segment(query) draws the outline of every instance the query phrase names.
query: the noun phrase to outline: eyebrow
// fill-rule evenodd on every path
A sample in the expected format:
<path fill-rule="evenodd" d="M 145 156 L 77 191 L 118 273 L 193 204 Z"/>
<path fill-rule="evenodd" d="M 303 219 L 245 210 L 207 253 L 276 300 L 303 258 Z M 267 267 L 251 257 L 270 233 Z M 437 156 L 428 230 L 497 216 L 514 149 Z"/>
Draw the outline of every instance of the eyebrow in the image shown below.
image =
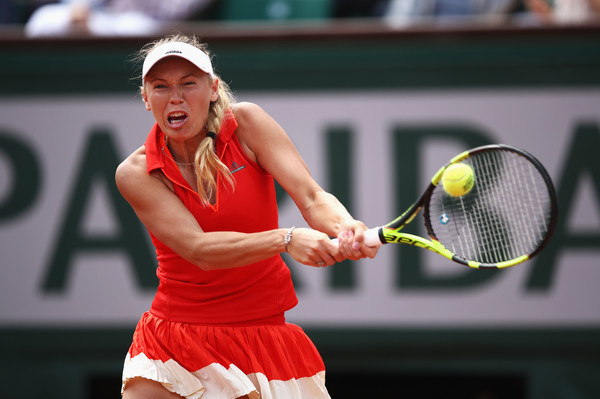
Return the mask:
<path fill-rule="evenodd" d="M 181 80 L 186 79 L 191 77 L 198 78 L 198 75 L 194 73 L 190 73 L 186 75 L 185 75 L 180 78 Z"/>
<path fill-rule="evenodd" d="M 185 79 L 192 77 L 198 77 L 198 75 L 192 72 L 182 76 L 179 78 L 180 80 Z M 153 82 L 159 80 L 164 81 L 169 80 L 159 77 L 154 77 L 150 76 L 149 82 Z"/>

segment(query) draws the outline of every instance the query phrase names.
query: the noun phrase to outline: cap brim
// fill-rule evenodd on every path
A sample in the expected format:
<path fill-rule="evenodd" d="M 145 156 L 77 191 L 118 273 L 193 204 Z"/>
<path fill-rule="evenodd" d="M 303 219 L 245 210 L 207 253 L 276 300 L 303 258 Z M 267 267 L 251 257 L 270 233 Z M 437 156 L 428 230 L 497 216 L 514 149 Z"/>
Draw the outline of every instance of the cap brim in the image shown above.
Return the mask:
<path fill-rule="evenodd" d="M 209 56 L 202 50 L 192 45 L 181 42 L 170 42 L 158 46 L 148 54 L 144 61 L 142 71 L 142 79 L 144 79 L 152 68 L 157 63 L 162 60 L 169 57 L 177 57 L 185 59 L 193 64 L 201 70 L 209 75 L 213 78 L 215 77 Z"/>

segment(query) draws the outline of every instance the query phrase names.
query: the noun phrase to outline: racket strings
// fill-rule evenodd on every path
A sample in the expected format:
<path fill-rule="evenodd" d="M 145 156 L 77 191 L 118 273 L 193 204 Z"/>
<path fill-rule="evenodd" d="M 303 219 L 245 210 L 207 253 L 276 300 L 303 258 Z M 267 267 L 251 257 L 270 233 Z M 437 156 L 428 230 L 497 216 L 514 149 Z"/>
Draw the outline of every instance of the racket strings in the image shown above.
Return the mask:
<path fill-rule="evenodd" d="M 475 175 L 475 184 L 470 193 L 460 197 L 451 197 L 439 186 L 433 191 L 428 210 L 431 227 L 435 236 L 443 245 L 461 258 L 484 263 L 498 263 L 530 254 L 540 245 L 547 233 L 550 220 L 550 194 L 544 178 L 535 166 L 523 156 L 507 150 L 497 150 L 477 153 L 462 161 L 471 165 Z"/>
<path fill-rule="evenodd" d="M 494 217 L 494 213 L 488 211 L 488 208 L 495 208 L 497 204 L 484 203 L 483 201 L 475 201 L 473 204 L 474 216 L 471 223 L 468 228 L 472 231 L 477 231 L 478 226 L 481 226 L 480 230 L 482 232 L 475 243 L 479 242 L 486 250 L 481 253 L 482 261 L 489 263 L 509 256 L 510 249 L 503 240 L 499 240 L 493 234 L 493 232 L 500 232 L 502 226 L 499 217 Z M 490 190 L 492 186 L 487 182 L 491 182 L 491 177 L 495 177 L 495 172 L 492 166 L 498 163 L 498 159 L 493 158 L 497 154 L 491 153 L 484 153 L 482 159 L 474 159 L 475 163 L 475 170 L 482 170 L 484 179 L 478 190 L 481 198 L 493 198 Z M 475 246 L 474 251 L 480 249 Z"/>
<path fill-rule="evenodd" d="M 450 201 L 442 201 L 442 208 L 445 214 L 450 215 L 449 222 L 456 230 L 451 239 L 438 237 L 455 253 L 462 257 L 482 262 L 489 263 L 509 256 L 510 248 L 497 240 L 491 238 L 491 232 L 496 231 L 500 228 L 499 223 L 488 210 L 489 205 L 481 201 L 472 201 L 472 196 L 464 196 Z M 479 197 L 489 196 L 489 186 L 482 183 L 489 181 L 488 177 L 494 175 L 490 167 L 490 161 L 480 162 L 473 166 L 474 170 L 478 170 L 478 183 L 473 189 L 472 195 Z"/>

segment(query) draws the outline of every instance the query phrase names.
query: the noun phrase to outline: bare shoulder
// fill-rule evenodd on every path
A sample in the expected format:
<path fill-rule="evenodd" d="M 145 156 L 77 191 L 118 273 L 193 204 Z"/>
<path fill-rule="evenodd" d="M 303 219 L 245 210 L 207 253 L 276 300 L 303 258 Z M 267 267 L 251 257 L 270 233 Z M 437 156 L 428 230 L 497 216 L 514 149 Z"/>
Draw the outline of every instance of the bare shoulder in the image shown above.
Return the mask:
<path fill-rule="evenodd" d="M 243 102 L 236 105 L 233 109 L 234 114 L 238 123 L 238 130 L 242 131 L 242 134 L 246 134 L 250 133 L 254 136 L 274 133 L 276 131 L 282 131 L 282 130 L 278 123 L 272 118 L 270 114 L 257 104 L 247 102 Z"/>
<path fill-rule="evenodd" d="M 266 142 L 273 142 L 273 140 L 286 136 L 285 132 L 281 126 L 262 108 L 256 104 L 248 102 L 243 102 L 236 105 L 233 110 L 235 116 L 238 123 L 236 134 L 239 140 L 254 149 Z"/>
<path fill-rule="evenodd" d="M 234 106 L 232 110 L 235 116 L 238 126 L 235 133 L 247 157 L 252 160 L 260 164 L 259 155 L 262 145 L 266 142 L 272 141 L 271 135 L 273 131 L 272 127 L 276 125 L 275 121 L 270 117 L 268 113 L 256 104 L 248 102 L 240 102 Z"/>
<path fill-rule="evenodd" d="M 249 123 L 256 122 L 256 119 L 262 117 L 266 116 L 267 114 L 260 106 L 254 103 L 248 102 L 240 102 L 235 105 L 232 109 L 237 120 L 238 124 L 245 123 Z"/>
<path fill-rule="evenodd" d="M 147 197 L 166 187 L 171 191 L 174 191 L 172 184 L 159 170 L 148 173 L 146 160 L 145 147 L 143 146 L 135 151 L 122 162 L 117 168 L 115 175 L 115 179 L 117 187 L 125 199 L 127 199 L 130 203 L 137 198 Z"/>
<path fill-rule="evenodd" d="M 145 151 L 145 147 L 143 146 L 135 151 L 124 160 L 116 169 L 115 178 L 116 184 L 119 190 L 124 197 L 129 200 L 133 196 L 143 193 L 145 185 L 146 187 L 151 180 L 156 180 L 156 176 L 148 175 Z"/>
<path fill-rule="evenodd" d="M 147 174 L 146 158 L 145 153 L 145 148 L 142 146 L 135 151 L 124 160 L 117 168 L 115 176 L 117 185 L 120 187 L 132 179 L 136 179 Z"/>
<path fill-rule="evenodd" d="M 234 110 L 238 126 L 236 134 L 246 153 L 251 153 L 258 164 L 271 174 L 278 180 L 282 177 L 277 174 L 294 160 L 298 170 L 305 170 L 304 162 L 301 158 L 291 139 L 281 125 L 267 112 L 257 105 L 252 103 L 239 103 Z"/>

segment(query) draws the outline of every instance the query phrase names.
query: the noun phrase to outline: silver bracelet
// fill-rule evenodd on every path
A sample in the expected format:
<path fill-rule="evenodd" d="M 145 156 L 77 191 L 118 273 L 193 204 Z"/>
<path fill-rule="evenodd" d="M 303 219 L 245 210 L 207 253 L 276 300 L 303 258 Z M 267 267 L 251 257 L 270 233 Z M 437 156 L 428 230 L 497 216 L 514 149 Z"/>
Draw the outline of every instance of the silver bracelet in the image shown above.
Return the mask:
<path fill-rule="evenodd" d="M 294 226 L 290 228 L 286 234 L 284 240 L 285 251 L 288 252 L 288 245 L 290 244 L 292 237 L 292 233 L 296 226 Z"/>

